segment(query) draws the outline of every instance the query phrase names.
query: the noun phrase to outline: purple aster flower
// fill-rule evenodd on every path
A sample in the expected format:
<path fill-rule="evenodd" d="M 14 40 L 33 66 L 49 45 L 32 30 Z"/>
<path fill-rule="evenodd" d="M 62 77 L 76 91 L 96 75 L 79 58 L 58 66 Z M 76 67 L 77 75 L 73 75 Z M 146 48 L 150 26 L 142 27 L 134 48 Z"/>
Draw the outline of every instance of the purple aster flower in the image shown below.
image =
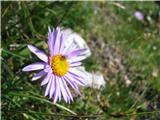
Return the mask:
<path fill-rule="evenodd" d="M 29 50 L 42 60 L 42 62 L 37 62 L 29 65 L 23 68 L 23 71 L 32 71 L 41 70 L 32 78 L 32 82 L 39 79 L 43 77 L 44 78 L 41 83 L 41 86 L 46 85 L 45 96 L 48 96 L 53 99 L 53 100 L 55 104 L 58 100 L 61 101 L 62 95 L 66 103 L 71 103 L 69 102 L 74 100 L 70 91 L 71 87 L 75 92 L 75 93 L 80 94 L 79 88 L 78 87 L 79 85 L 84 86 L 85 84 L 84 78 L 85 76 L 83 72 L 77 69 L 78 66 L 81 66 L 81 61 L 84 59 L 83 54 L 86 50 L 87 49 L 79 49 L 75 47 L 75 45 L 66 47 L 65 48 L 64 43 L 67 37 L 66 33 L 61 31 L 59 27 L 57 27 L 55 31 L 51 31 L 50 27 L 49 29 L 48 36 L 48 43 L 50 55 L 48 56 L 43 52 L 35 47 L 31 45 L 28 45 Z M 71 47 L 70 51 L 67 51 L 68 47 Z"/>
<path fill-rule="evenodd" d="M 136 11 L 134 14 L 134 15 L 138 20 L 142 21 L 144 18 L 143 14 L 139 11 Z"/>

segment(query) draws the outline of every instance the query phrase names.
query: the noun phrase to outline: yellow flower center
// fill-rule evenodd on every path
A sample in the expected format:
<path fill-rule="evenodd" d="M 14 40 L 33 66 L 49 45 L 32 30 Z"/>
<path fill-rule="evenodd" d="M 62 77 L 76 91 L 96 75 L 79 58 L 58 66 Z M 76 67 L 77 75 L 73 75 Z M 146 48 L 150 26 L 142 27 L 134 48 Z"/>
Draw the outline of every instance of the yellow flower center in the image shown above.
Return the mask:
<path fill-rule="evenodd" d="M 68 72 L 69 66 L 66 58 L 60 54 L 55 55 L 52 59 L 51 64 L 51 66 L 52 70 L 54 74 L 56 74 L 58 76 L 62 77 L 63 76 Z"/>

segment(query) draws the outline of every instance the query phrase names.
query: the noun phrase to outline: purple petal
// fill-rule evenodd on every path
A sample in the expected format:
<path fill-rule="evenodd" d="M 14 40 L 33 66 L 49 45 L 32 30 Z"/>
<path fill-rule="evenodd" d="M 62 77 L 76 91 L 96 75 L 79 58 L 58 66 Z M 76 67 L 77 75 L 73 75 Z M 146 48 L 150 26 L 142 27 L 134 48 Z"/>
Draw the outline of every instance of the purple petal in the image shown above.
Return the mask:
<path fill-rule="evenodd" d="M 78 57 L 74 57 L 68 60 L 70 63 L 78 62 L 83 60 L 87 57 L 85 56 L 76 56 Z"/>
<path fill-rule="evenodd" d="M 61 94 L 60 87 L 59 80 L 62 80 L 57 76 L 55 76 L 55 85 L 54 98 L 53 97 L 54 101 L 52 102 L 56 103 L 59 98 L 59 102 L 61 99 Z"/>
<path fill-rule="evenodd" d="M 71 86 L 79 95 L 80 93 L 79 89 L 77 85 L 74 81 L 72 81 L 66 77 L 64 75 L 64 78 Z"/>
<path fill-rule="evenodd" d="M 77 77 L 73 75 L 68 73 L 68 74 L 65 75 L 65 77 L 66 77 L 72 81 L 73 81 L 82 86 L 86 85 L 84 84 L 82 79 L 78 78 Z"/>
<path fill-rule="evenodd" d="M 60 47 L 60 36 L 61 32 L 60 34 L 60 29 L 61 28 L 57 27 L 54 33 L 54 42 L 55 40 L 54 48 L 54 52 L 53 50 L 54 54 L 54 55 L 59 53 Z"/>
<path fill-rule="evenodd" d="M 49 27 L 48 38 L 48 44 L 51 57 L 53 56 L 53 50 L 54 52 L 53 46 L 54 48 L 54 37 L 53 39 L 54 35 L 54 31 L 53 33 Z"/>
<path fill-rule="evenodd" d="M 47 64 L 45 67 L 44 71 L 47 72 L 52 71 L 52 70 L 51 66 Z"/>
<path fill-rule="evenodd" d="M 80 71 L 80 70 L 74 68 L 70 68 L 68 73 L 69 75 L 69 76 L 73 77 L 76 81 L 82 83 L 80 84 L 84 86 L 86 84 L 84 80 L 86 79 L 84 79 L 86 75 L 85 74 L 85 73 Z"/>
<path fill-rule="evenodd" d="M 81 54 L 87 50 L 85 49 L 78 49 L 73 51 L 68 54 L 67 53 L 67 58 L 70 59 Z"/>
<path fill-rule="evenodd" d="M 48 27 L 48 33 L 51 33 L 51 29 L 52 28 Z"/>
<path fill-rule="evenodd" d="M 60 81 L 59 79 L 60 87 L 60 89 L 63 97 L 66 103 L 67 103 L 67 94 L 65 89 L 64 88 L 62 81 L 63 77 L 62 76 Z"/>
<path fill-rule="evenodd" d="M 45 75 L 46 75 L 45 69 L 41 71 L 36 74 L 32 79 L 32 81 L 38 80 L 39 79 Z M 48 69 L 47 67 L 46 69 Z"/>
<path fill-rule="evenodd" d="M 72 68 L 80 66 L 82 63 L 80 62 L 73 62 L 75 63 L 71 63 L 69 66 Z"/>
<path fill-rule="evenodd" d="M 64 45 L 65 41 L 67 38 L 67 34 L 64 32 L 62 32 L 60 39 L 60 48 L 59 52 L 63 54 L 62 52 L 64 49 Z"/>
<path fill-rule="evenodd" d="M 56 103 L 58 99 L 58 91 L 59 87 L 57 83 L 57 79 L 55 75 L 55 85 L 54 98 L 53 97 L 54 101 L 52 102 Z"/>
<path fill-rule="evenodd" d="M 47 63 L 48 62 L 48 58 L 45 53 L 35 47 L 31 45 L 28 45 L 29 50 L 33 53 L 39 58 L 45 62 Z"/>
<path fill-rule="evenodd" d="M 50 75 L 48 80 L 49 82 L 47 85 L 45 92 L 45 96 L 47 96 L 49 94 L 51 85 L 52 79 L 51 81 L 51 77 Z"/>
<path fill-rule="evenodd" d="M 57 76 L 57 79 L 58 89 L 59 87 L 58 92 L 58 96 L 60 102 L 61 100 L 61 94 L 60 85 L 59 81 L 62 79 Z"/>
<path fill-rule="evenodd" d="M 65 54 L 66 55 L 72 51 L 76 49 L 77 49 L 77 45 L 74 44 L 76 43 L 71 42 L 73 43 L 68 43 L 66 47 L 62 50 L 62 54 Z"/>
<path fill-rule="evenodd" d="M 55 76 L 53 74 L 51 77 L 51 82 L 52 80 L 51 84 L 50 93 L 50 98 L 52 98 L 55 88 L 54 83 L 55 85 L 54 80 L 55 82 Z"/>
<path fill-rule="evenodd" d="M 54 84 L 55 80 L 55 76 L 53 74 L 51 79 L 52 81 L 50 92 L 49 96 L 51 97 L 49 98 L 52 98 L 55 88 L 55 82 Z"/>
<path fill-rule="evenodd" d="M 69 74 L 70 73 L 80 78 L 84 79 L 86 77 L 85 72 L 83 72 L 75 68 L 70 68 L 69 70 Z"/>
<path fill-rule="evenodd" d="M 69 103 L 71 99 L 73 102 L 73 98 L 69 89 L 64 79 L 62 79 L 62 82 L 67 94 L 69 98 L 68 101 L 69 99 Z"/>
<path fill-rule="evenodd" d="M 46 65 L 46 63 L 42 62 L 39 62 L 35 63 L 28 65 L 21 70 L 23 71 L 32 71 L 44 69 Z"/>
<path fill-rule="evenodd" d="M 45 77 L 41 83 L 41 87 L 42 86 L 48 83 L 50 78 L 51 75 L 52 77 L 52 73 L 50 72 L 49 71 L 46 77 Z"/>

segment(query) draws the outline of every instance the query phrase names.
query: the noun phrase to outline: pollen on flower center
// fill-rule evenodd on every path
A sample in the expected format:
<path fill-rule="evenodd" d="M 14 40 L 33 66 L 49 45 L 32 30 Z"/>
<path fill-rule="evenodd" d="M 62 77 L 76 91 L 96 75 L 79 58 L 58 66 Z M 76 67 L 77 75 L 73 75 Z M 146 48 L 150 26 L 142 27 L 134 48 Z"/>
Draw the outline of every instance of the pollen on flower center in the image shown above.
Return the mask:
<path fill-rule="evenodd" d="M 51 64 L 51 66 L 53 73 L 57 75 L 58 76 L 63 76 L 68 72 L 69 66 L 66 58 L 60 54 L 57 54 L 59 55 L 55 55 L 52 59 Z"/>

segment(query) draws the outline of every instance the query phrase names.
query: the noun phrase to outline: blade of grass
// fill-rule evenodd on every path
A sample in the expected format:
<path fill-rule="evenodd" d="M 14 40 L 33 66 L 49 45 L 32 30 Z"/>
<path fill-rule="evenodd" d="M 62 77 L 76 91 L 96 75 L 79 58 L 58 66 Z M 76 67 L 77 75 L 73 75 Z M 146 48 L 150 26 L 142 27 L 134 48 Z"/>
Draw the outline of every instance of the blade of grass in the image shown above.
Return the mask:
<path fill-rule="evenodd" d="M 50 115 L 57 116 L 65 117 L 69 117 L 82 118 L 98 118 L 96 117 L 100 118 L 98 117 L 104 117 L 104 115 L 103 114 L 99 114 L 87 115 L 73 115 L 61 114 L 53 113 L 49 113 L 39 112 L 30 110 L 28 111 L 7 111 L 10 112 L 23 113 L 21 112 L 25 113 L 29 113 L 32 114 L 30 113 L 34 114 L 43 115 L 48 115 L 46 116 Z"/>
<path fill-rule="evenodd" d="M 25 113 L 22 113 L 25 118 L 27 119 L 36 120 L 36 119 L 32 117 L 32 116 Z"/>
<path fill-rule="evenodd" d="M 54 104 L 51 102 L 43 98 L 38 97 L 30 95 L 20 93 L 16 93 L 10 92 L 7 94 L 17 96 L 29 97 L 33 99 L 34 99 L 45 102 L 49 104 L 54 105 L 59 108 L 68 112 L 74 115 L 76 115 L 78 114 L 69 109 L 63 106 L 58 104 Z"/>
<path fill-rule="evenodd" d="M 141 115 L 148 114 L 153 114 L 160 113 L 160 110 L 156 110 L 154 111 L 149 111 L 145 112 L 133 113 L 126 114 L 126 116 Z"/>
<path fill-rule="evenodd" d="M 24 12 L 24 14 L 26 18 L 29 16 L 29 18 L 28 18 L 28 23 L 31 30 L 33 33 L 37 33 L 33 25 L 33 23 L 32 23 L 32 17 L 30 16 L 30 12 L 29 9 L 28 9 L 27 4 L 24 1 L 21 2 L 21 5 Z M 27 19 L 26 19 L 27 20 Z M 27 21 L 26 21 L 27 22 Z"/>
<path fill-rule="evenodd" d="M 76 115 L 78 114 L 69 109 L 57 103 L 54 105 L 58 107 L 71 113 L 74 115 Z"/>
<path fill-rule="evenodd" d="M 22 59 L 27 59 L 24 57 L 19 55 L 9 51 L 4 49 L 1 49 L 2 52 L 9 54 L 13 56 L 18 57 Z"/>
<path fill-rule="evenodd" d="M 57 107 L 63 109 L 73 114 L 74 115 L 78 115 L 76 113 L 65 107 L 61 105 L 56 103 L 57 104 L 53 104 Z M 39 97 L 43 98 L 44 97 L 38 94 L 32 93 L 34 92 L 28 92 Z"/>

